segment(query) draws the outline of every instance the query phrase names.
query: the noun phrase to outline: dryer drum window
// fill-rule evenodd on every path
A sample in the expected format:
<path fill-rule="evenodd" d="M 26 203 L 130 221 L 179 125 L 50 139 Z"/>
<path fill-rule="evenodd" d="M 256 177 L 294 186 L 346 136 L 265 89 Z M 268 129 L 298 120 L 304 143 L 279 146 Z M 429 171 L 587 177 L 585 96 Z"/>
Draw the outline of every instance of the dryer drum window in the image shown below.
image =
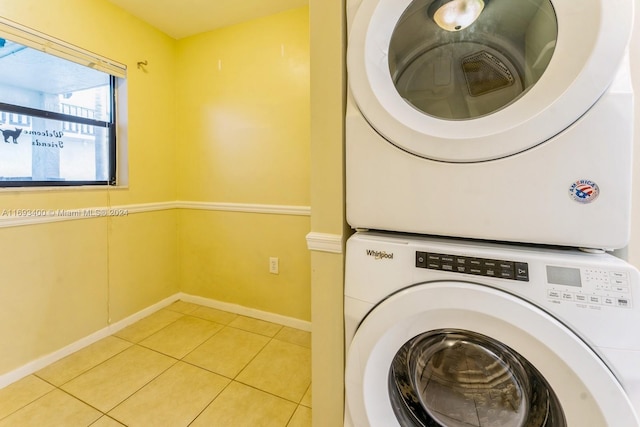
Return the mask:
<path fill-rule="evenodd" d="M 389 68 L 395 87 L 404 100 L 421 112 L 440 119 L 461 120 L 477 118 L 500 110 L 523 96 L 543 76 L 555 49 L 558 31 L 557 19 L 551 1 L 545 0 L 414 0 L 402 15 L 392 34 L 389 49 Z"/>
<path fill-rule="evenodd" d="M 389 374 L 389 394 L 395 415 L 402 426 L 486 427 L 490 426 L 513 427 L 566 427 L 566 421 L 557 397 L 545 379 L 529 362 L 512 349 L 486 336 L 472 332 L 454 329 L 433 331 L 416 336 L 401 347 L 393 359 Z"/>

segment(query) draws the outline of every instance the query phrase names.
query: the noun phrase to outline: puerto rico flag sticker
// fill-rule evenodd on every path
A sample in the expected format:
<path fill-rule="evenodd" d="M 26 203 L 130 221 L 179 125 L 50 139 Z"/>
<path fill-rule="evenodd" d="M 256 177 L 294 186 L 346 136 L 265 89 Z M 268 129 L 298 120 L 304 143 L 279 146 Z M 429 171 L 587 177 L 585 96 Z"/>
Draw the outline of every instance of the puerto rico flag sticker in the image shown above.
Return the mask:
<path fill-rule="evenodd" d="M 598 185 L 594 182 L 590 180 L 581 180 L 583 179 L 575 181 L 570 187 L 569 192 L 571 198 L 575 201 L 583 204 L 587 204 L 592 202 L 596 200 L 598 196 L 600 191 Z"/>

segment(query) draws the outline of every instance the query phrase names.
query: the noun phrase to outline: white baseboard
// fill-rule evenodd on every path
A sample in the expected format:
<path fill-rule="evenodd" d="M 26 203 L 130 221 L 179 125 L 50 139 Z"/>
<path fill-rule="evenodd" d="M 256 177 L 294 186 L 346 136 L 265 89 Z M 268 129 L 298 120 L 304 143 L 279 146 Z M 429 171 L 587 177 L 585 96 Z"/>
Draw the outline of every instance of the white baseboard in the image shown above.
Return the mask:
<path fill-rule="evenodd" d="M 57 361 L 96 342 L 113 334 L 147 316 L 165 307 L 178 300 L 178 293 L 138 312 L 122 320 L 109 325 L 54 352 L 26 364 L 10 372 L 0 375 L 0 389 L 27 376 L 32 374 Z"/>
<path fill-rule="evenodd" d="M 0 389 L 5 387 L 52 364 L 65 357 L 117 332 L 134 323 L 179 300 L 197 304 L 267 321 L 311 332 L 311 323 L 306 321 L 224 302 L 182 293 L 177 293 L 124 319 L 109 325 L 85 337 L 47 355 L 37 359 L 7 373 L 0 375 Z"/>
<path fill-rule="evenodd" d="M 258 319 L 298 329 L 311 332 L 311 322 L 250 308 L 239 305 L 201 297 L 187 294 L 179 293 L 180 300 L 241 315 Z"/>

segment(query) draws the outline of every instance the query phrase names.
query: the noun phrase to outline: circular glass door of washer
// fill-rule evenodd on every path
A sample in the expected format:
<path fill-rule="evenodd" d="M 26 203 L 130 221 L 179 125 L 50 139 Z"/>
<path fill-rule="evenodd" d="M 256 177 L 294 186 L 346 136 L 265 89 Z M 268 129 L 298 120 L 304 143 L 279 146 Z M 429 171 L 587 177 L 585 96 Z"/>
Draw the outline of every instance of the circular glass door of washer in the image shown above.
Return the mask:
<path fill-rule="evenodd" d="M 493 339 L 470 331 L 454 330 L 437 330 L 419 335 L 406 343 L 395 355 L 389 374 L 389 394 L 394 412 L 402 426 L 428 427 L 433 426 L 462 427 L 567 427 L 566 421 L 558 398 L 540 372 L 517 352 Z"/>
<path fill-rule="evenodd" d="M 394 85 L 402 98 L 417 110 L 436 118 L 448 120 L 463 120 L 481 117 L 500 110 L 520 98 L 541 78 L 554 53 L 558 31 L 557 19 L 551 1 L 545 0 L 414 0 L 404 12 L 393 31 L 389 48 L 389 68 Z"/>

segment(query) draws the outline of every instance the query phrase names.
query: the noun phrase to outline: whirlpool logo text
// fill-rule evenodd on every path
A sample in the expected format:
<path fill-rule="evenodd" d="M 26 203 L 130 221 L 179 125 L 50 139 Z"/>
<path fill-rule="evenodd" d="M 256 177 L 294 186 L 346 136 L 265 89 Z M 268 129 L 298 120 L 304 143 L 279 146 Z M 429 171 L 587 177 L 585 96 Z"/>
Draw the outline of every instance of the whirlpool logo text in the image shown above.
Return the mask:
<path fill-rule="evenodd" d="M 376 260 L 385 259 L 389 259 L 389 260 L 393 259 L 394 255 L 393 253 L 389 253 L 385 251 L 366 250 L 367 257 L 368 256 L 374 257 Z"/>

